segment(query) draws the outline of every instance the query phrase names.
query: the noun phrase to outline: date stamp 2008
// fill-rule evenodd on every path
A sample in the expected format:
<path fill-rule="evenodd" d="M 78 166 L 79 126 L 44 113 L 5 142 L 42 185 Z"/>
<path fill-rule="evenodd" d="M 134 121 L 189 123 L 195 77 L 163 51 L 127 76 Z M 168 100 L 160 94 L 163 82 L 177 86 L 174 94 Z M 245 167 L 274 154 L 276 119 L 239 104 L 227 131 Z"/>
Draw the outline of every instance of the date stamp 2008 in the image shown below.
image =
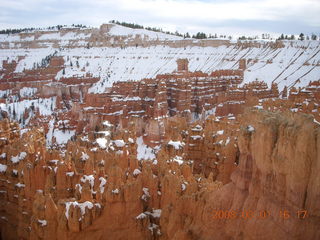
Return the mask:
<path fill-rule="evenodd" d="M 258 211 L 246 210 L 242 211 L 228 210 L 213 210 L 213 219 L 242 219 L 246 220 L 254 218 L 262 219 L 266 219 L 272 216 L 270 211 L 264 210 Z M 299 210 L 293 213 L 285 209 L 283 209 L 278 212 L 277 216 L 273 216 L 274 217 L 278 217 L 285 220 L 294 217 L 301 219 L 303 219 L 307 218 L 308 214 L 307 210 Z"/>

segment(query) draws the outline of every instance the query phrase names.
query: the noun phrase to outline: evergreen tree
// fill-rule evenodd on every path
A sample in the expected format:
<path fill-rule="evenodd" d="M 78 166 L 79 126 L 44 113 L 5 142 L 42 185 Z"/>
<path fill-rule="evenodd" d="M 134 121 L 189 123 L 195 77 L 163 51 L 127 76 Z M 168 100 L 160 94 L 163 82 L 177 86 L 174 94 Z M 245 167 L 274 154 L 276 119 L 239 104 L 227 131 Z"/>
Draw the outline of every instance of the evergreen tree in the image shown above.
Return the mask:
<path fill-rule="evenodd" d="M 303 32 L 302 34 L 301 32 L 298 39 L 302 41 L 305 39 Z"/>
<path fill-rule="evenodd" d="M 312 32 L 311 39 L 313 40 L 317 40 L 317 36 L 313 33 Z"/>
<path fill-rule="evenodd" d="M 184 35 L 184 38 L 190 38 L 190 36 L 188 32 Z"/>
<path fill-rule="evenodd" d="M 193 35 L 193 38 L 200 39 L 206 39 L 207 38 L 206 34 L 202 32 L 198 32 L 194 37 Z"/>

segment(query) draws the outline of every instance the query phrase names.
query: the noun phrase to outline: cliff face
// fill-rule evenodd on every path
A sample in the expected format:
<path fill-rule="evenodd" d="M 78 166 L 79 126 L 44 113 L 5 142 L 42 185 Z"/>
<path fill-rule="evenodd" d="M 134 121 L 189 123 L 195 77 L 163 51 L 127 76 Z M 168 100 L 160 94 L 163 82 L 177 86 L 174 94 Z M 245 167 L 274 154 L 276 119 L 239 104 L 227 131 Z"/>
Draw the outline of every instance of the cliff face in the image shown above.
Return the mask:
<path fill-rule="evenodd" d="M 319 127 L 309 116 L 301 114 L 284 114 L 253 110 L 245 112 L 238 121 L 209 118 L 189 126 L 177 117 L 169 118 L 164 124 L 165 131 L 164 140 L 154 160 L 138 160 L 142 145 L 139 137 L 136 139 L 133 122 L 125 131 L 120 129 L 116 130 L 109 124 L 105 130 L 110 132 L 108 151 L 95 147 L 84 138 L 69 143 L 66 152 L 62 155 L 55 151 L 48 151 L 43 148 L 43 132 L 36 130 L 29 131 L 22 141 L 18 136 L 9 138 L 16 130 L 13 124 L 2 122 L 1 126 L 11 143 L 7 142 L 1 146 L 1 167 L 1 234 L 4 239 L 84 239 L 93 238 L 102 239 L 106 236 L 115 239 L 162 239 L 319 239 L 319 174 L 320 162 Z M 145 151 L 149 151 L 145 145 Z"/>
<path fill-rule="evenodd" d="M 177 216 L 188 216 L 187 220 L 179 218 L 178 223 L 182 225 L 181 231 L 167 232 L 168 239 L 228 239 L 232 238 L 239 239 L 315 239 L 319 238 L 319 209 L 316 203 L 319 201 L 319 176 L 316 172 L 319 167 L 319 128 L 313 124 L 310 118 L 302 115 L 286 116 L 264 112 L 260 114 L 254 113 L 247 114 L 244 122 L 254 127 L 242 126 L 239 138 L 239 148 L 240 154 L 239 165 L 231 176 L 232 181 L 217 190 L 204 192 L 203 194 L 180 199 L 167 215 L 168 227 L 177 224 Z"/>

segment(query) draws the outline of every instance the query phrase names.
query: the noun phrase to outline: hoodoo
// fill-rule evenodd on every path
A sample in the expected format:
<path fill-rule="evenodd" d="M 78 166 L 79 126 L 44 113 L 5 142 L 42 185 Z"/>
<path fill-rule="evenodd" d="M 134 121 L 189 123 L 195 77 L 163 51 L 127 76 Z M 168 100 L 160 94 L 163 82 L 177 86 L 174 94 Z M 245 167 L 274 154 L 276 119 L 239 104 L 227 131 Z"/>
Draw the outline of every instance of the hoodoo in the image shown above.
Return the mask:
<path fill-rule="evenodd" d="M 316 40 L 270 40 L 194 39 L 130 26 L 122 26 L 113 22 L 97 28 L 79 27 L 63 27 L 41 30 L 32 30 L 0 35 L 0 239 L 60 239 L 113 239 L 200 240 L 255 239 L 320 239 L 320 114 L 320 43 Z"/>

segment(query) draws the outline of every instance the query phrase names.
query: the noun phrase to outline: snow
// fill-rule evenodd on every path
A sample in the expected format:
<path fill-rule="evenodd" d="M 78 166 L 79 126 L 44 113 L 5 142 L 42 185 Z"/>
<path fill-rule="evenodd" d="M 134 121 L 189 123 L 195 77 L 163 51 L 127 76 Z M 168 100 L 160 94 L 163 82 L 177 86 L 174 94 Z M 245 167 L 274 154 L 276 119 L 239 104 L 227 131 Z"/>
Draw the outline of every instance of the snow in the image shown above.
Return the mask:
<path fill-rule="evenodd" d="M 33 97 L 37 91 L 37 88 L 22 87 L 24 88 L 20 89 L 19 94 L 20 92 L 20 96 L 25 98 L 28 97 Z"/>
<path fill-rule="evenodd" d="M 71 205 L 75 207 L 79 207 L 81 212 L 81 216 L 84 216 L 86 208 L 91 209 L 93 208 L 93 203 L 89 201 L 87 201 L 82 203 L 76 202 L 78 201 L 75 201 L 71 202 L 65 202 L 66 208 L 65 215 L 68 220 L 69 218 L 69 210 Z"/>
<path fill-rule="evenodd" d="M 141 172 L 139 169 L 135 169 L 133 172 L 133 175 L 136 176 L 142 173 Z"/>
<path fill-rule="evenodd" d="M 143 193 L 143 194 L 141 198 L 142 200 L 146 201 L 149 200 L 147 199 L 151 197 L 150 196 L 149 189 L 148 188 L 144 188 L 142 189 Z"/>
<path fill-rule="evenodd" d="M 10 94 L 11 96 L 12 90 L 0 90 L 0 98 L 4 98 L 9 96 Z"/>
<path fill-rule="evenodd" d="M 161 216 L 161 214 L 162 210 L 160 209 L 153 209 L 152 213 L 150 214 L 155 218 L 160 218 Z"/>
<path fill-rule="evenodd" d="M 114 24 L 108 33 L 109 35 L 120 36 L 127 36 L 131 38 L 131 39 L 135 39 L 139 34 L 141 38 L 141 39 L 150 40 L 179 40 L 183 39 L 182 37 L 171 35 L 166 34 L 159 32 L 150 31 L 143 29 L 135 29 L 129 28 L 119 25 Z"/>
<path fill-rule="evenodd" d="M 239 58 L 255 59 L 249 62 L 244 73 L 245 79 L 244 83 L 252 82 L 257 79 L 266 81 L 269 87 L 273 81 L 279 84 L 279 89 L 282 90 L 285 85 L 290 86 L 295 84 L 296 87 L 308 85 L 309 81 L 319 80 L 320 66 L 316 64 L 320 61 L 319 41 L 283 41 L 285 47 L 275 49 L 270 44 L 261 42 L 261 46 L 249 48 L 243 48 L 235 44 L 223 45 L 216 47 L 207 47 L 191 46 L 174 48 L 167 45 L 154 45 L 146 47 L 97 47 L 85 48 L 78 45 L 86 46 L 90 34 L 73 32 L 62 34 L 54 31 L 50 33 L 45 33 L 40 36 L 43 46 L 52 45 L 47 39 L 59 39 L 60 46 L 67 46 L 72 39 L 85 40 L 83 43 L 79 43 L 71 48 L 65 48 L 57 49 L 50 47 L 35 48 L 31 50 L 22 48 L 10 49 L 0 49 L 0 69 L 4 60 L 8 60 L 8 62 L 17 61 L 19 56 L 25 57 L 19 61 L 15 71 L 20 73 L 25 69 L 31 69 L 44 58 L 58 50 L 57 56 L 63 56 L 66 63 L 65 72 L 66 77 L 76 76 L 83 77 L 88 73 L 100 80 L 90 88 L 90 92 L 102 93 L 115 82 L 132 80 L 136 81 L 145 78 L 152 78 L 159 74 L 170 73 L 176 69 L 176 59 L 181 58 L 189 58 L 189 71 L 202 71 L 208 73 L 218 69 L 237 69 Z M 182 38 L 141 29 L 132 29 L 114 25 L 107 36 L 115 34 L 133 39 L 138 35 L 146 39 L 172 40 Z M 0 41 L 14 42 L 22 40 L 18 34 L 0 36 Z M 78 61 L 80 67 L 70 66 L 70 60 L 74 63 Z M 56 79 L 63 77 L 62 70 L 57 74 Z"/>
<path fill-rule="evenodd" d="M 319 123 L 316 119 L 313 119 L 313 122 L 319 125 L 320 125 L 320 121 Z"/>
<path fill-rule="evenodd" d="M 18 183 L 14 185 L 17 186 L 15 187 L 21 188 L 25 187 L 25 184 Z"/>
<path fill-rule="evenodd" d="M 0 173 L 6 172 L 7 166 L 8 165 L 0 164 Z"/>
<path fill-rule="evenodd" d="M 257 105 L 255 106 L 253 107 L 260 110 L 263 109 L 263 106 L 259 105 Z"/>
<path fill-rule="evenodd" d="M 74 172 L 72 171 L 70 172 L 66 172 L 66 176 L 72 177 L 73 175 L 74 177 Z"/>
<path fill-rule="evenodd" d="M 82 193 L 82 188 L 81 184 L 77 184 L 76 183 L 75 188 L 79 190 L 80 193 Z"/>
<path fill-rule="evenodd" d="M 59 145 L 63 145 L 67 143 L 71 138 L 71 137 L 75 135 L 75 130 L 63 130 L 55 129 L 53 132 L 53 137 L 57 138 L 56 139 L 56 141 Z"/>
<path fill-rule="evenodd" d="M 0 156 L 0 158 L 6 158 L 6 153 L 2 153 Z"/>
<path fill-rule="evenodd" d="M 176 156 L 170 160 L 172 160 L 172 161 L 176 162 L 180 165 L 184 163 L 182 162 L 184 162 L 182 157 L 180 156 Z"/>
<path fill-rule="evenodd" d="M 194 136 L 189 136 L 194 140 L 201 139 L 203 138 L 199 135 L 192 135 Z"/>
<path fill-rule="evenodd" d="M 107 120 L 103 122 L 102 125 L 107 127 L 111 127 L 114 125 L 112 124 L 108 121 Z"/>
<path fill-rule="evenodd" d="M 158 46 L 143 47 L 128 47 L 124 49 L 118 48 L 105 48 L 82 50 L 78 49 L 76 54 L 74 50 L 68 50 L 70 53 L 70 57 L 75 56 L 79 56 L 79 50 L 84 55 L 77 61 L 90 61 L 89 67 L 84 65 L 85 70 L 100 78 L 100 81 L 95 84 L 90 88 L 89 92 L 96 93 L 101 93 L 111 86 L 113 82 L 132 80 L 136 81 L 145 78 L 152 78 L 159 74 L 169 73 L 174 71 L 176 68 L 175 60 L 179 58 L 188 58 L 190 71 L 201 71 L 209 73 L 218 69 L 236 69 L 238 60 L 249 51 L 246 49 L 238 49 L 233 46 L 205 47 L 201 47 L 171 48 L 167 46 Z M 270 70 L 264 67 L 257 75 L 251 76 L 251 72 L 245 71 L 251 81 L 256 80 L 256 76 L 261 80 L 269 81 L 270 77 L 266 78 Z M 270 53 L 274 52 L 274 49 L 265 47 L 267 48 L 256 48 L 249 54 L 253 59 L 259 56 L 259 59 L 262 65 L 265 64 L 265 59 L 261 59 L 259 55 L 262 51 L 266 51 Z M 84 72 L 77 71 L 68 67 L 65 71 L 67 76 L 71 76 L 78 75 L 83 76 Z M 308 75 L 315 73 L 311 80 L 317 80 L 316 73 L 319 73 L 319 67 L 315 67 L 313 71 L 307 74 Z M 281 71 L 284 69 L 279 68 L 279 63 L 282 59 L 279 59 L 279 62 L 265 65 L 278 69 Z M 289 86 L 289 82 L 281 79 L 280 84 L 285 83 Z M 99 58 L 87 58 L 84 56 L 95 56 L 96 54 Z M 309 48 L 309 52 L 314 52 L 317 50 Z M 305 62 L 302 61 L 297 64 L 300 66 Z M 276 72 L 271 77 L 276 78 Z M 57 78 L 61 77 L 63 75 L 58 75 Z M 290 82 L 291 84 L 294 80 L 293 78 Z"/>
<path fill-rule="evenodd" d="M 161 235 L 161 233 L 159 229 L 158 230 L 159 226 L 157 224 L 151 223 L 150 222 L 148 229 L 153 233 L 154 230 L 157 229 L 158 229 L 157 234 L 160 235 Z"/>
<path fill-rule="evenodd" d="M 124 147 L 125 146 L 125 142 L 121 139 L 122 140 L 115 140 L 113 141 L 116 146 L 119 147 Z"/>
<path fill-rule="evenodd" d="M 230 142 L 230 137 L 228 137 L 226 141 L 225 146 L 229 144 Z"/>
<path fill-rule="evenodd" d="M 248 124 L 247 129 L 249 132 L 253 132 L 255 130 L 253 126 L 249 125 Z"/>
<path fill-rule="evenodd" d="M 56 159 L 55 160 L 51 160 L 48 162 L 55 164 L 53 165 L 58 165 L 56 164 L 60 161 Z"/>
<path fill-rule="evenodd" d="M 146 211 L 140 214 L 135 218 L 138 219 L 143 219 L 147 217 L 148 216 L 152 216 L 154 218 L 160 218 L 161 216 L 161 214 L 162 210 L 160 209 L 152 209 L 152 212 Z"/>
<path fill-rule="evenodd" d="M 100 148 L 105 149 L 107 146 L 108 140 L 105 138 L 98 138 L 97 137 L 96 142 L 99 146 Z"/>
<path fill-rule="evenodd" d="M 52 145 L 52 139 L 53 135 L 54 125 L 55 120 L 53 119 L 51 119 L 48 124 L 49 129 L 48 130 L 47 134 L 46 135 L 46 143 L 47 147 Z"/>
<path fill-rule="evenodd" d="M 195 126 L 195 127 L 190 130 L 195 131 L 202 131 L 203 130 L 202 126 L 198 125 Z"/>
<path fill-rule="evenodd" d="M 94 185 L 94 176 L 92 175 L 83 175 L 81 179 L 79 180 L 83 183 L 86 183 L 88 181 L 92 189 Z"/>
<path fill-rule="evenodd" d="M 205 117 L 206 119 L 211 115 L 215 114 L 216 112 L 216 107 L 214 107 L 211 109 L 206 111 L 205 113 Z"/>
<path fill-rule="evenodd" d="M 36 110 L 39 110 L 40 115 L 45 116 L 49 116 L 53 114 L 54 110 L 56 107 L 56 97 L 53 97 L 49 98 L 42 98 L 30 100 L 26 99 L 24 100 L 11 103 L 0 103 L 0 110 L 5 111 L 9 113 L 10 118 L 20 122 L 25 122 L 26 125 L 29 122 L 30 118 L 29 116 L 29 119 L 24 119 L 24 115 L 25 111 L 31 111 L 33 107 L 35 111 Z M 30 115 L 34 115 L 33 110 Z"/>
<path fill-rule="evenodd" d="M 113 194 L 119 194 L 119 189 L 115 189 L 111 191 Z"/>
<path fill-rule="evenodd" d="M 80 161 L 85 161 L 89 159 L 89 155 L 83 152 L 80 154 L 82 154 L 80 158 L 82 160 Z"/>
<path fill-rule="evenodd" d="M 182 148 L 184 148 L 182 147 L 186 144 L 183 142 L 177 141 L 173 141 L 171 139 L 168 143 L 168 145 L 170 145 L 174 147 L 176 149 L 174 150 L 178 150 Z"/>
<path fill-rule="evenodd" d="M 43 227 L 47 225 L 47 221 L 46 220 L 42 220 L 38 219 L 38 221 L 41 225 L 41 227 Z"/>
<path fill-rule="evenodd" d="M 144 213 L 139 214 L 136 218 L 137 219 L 143 219 L 147 217 L 148 216 Z"/>
<path fill-rule="evenodd" d="M 121 150 L 119 150 L 115 152 L 117 153 L 115 154 L 121 155 L 125 152 Z"/>
<path fill-rule="evenodd" d="M 154 153 L 155 150 L 154 149 L 150 147 L 145 144 L 144 143 L 142 135 L 141 137 L 138 137 L 136 141 L 137 145 L 137 159 L 140 160 L 152 160 L 156 158 L 155 154 Z"/>
<path fill-rule="evenodd" d="M 99 178 L 100 182 L 99 188 L 101 193 L 104 193 L 105 184 L 107 183 L 106 179 L 102 177 Z"/>
<path fill-rule="evenodd" d="M 11 162 L 15 164 L 16 163 L 17 163 L 22 160 L 27 156 L 27 153 L 26 152 L 22 152 L 16 156 L 12 156 L 11 158 Z"/>
<path fill-rule="evenodd" d="M 60 33 L 58 32 L 53 32 L 55 33 L 50 33 L 41 35 L 38 39 L 39 40 L 48 40 L 59 39 L 60 37 Z"/>
<path fill-rule="evenodd" d="M 219 130 L 218 132 L 217 130 L 217 135 L 223 135 L 224 134 L 224 130 Z"/>

